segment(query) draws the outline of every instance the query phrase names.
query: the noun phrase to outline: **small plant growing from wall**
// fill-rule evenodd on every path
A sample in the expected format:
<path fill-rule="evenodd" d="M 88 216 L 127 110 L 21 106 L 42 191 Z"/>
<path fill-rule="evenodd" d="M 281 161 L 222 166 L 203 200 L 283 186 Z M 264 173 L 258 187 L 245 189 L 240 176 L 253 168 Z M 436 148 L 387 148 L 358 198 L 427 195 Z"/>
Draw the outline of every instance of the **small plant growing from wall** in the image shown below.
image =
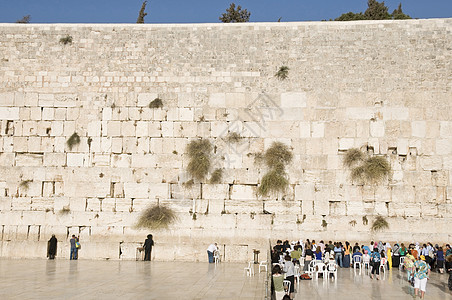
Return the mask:
<path fill-rule="evenodd" d="M 163 107 L 163 103 L 161 99 L 159 98 L 155 98 L 154 100 L 149 103 L 149 108 L 153 109 L 154 108 L 161 108 Z"/>
<path fill-rule="evenodd" d="M 30 185 L 30 183 L 34 180 L 22 180 L 19 185 L 20 188 L 26 190 L 28 190 Z"/>
<path fill-rule="evenodd" d="M 64 37 L 60 38 L 59 42 L 64 45 L 71 44 L 72 44 L 73 39 L 72 36 L 68 35 L 67 35 Z"/>
<path fill-rule="evenodd" d="M 280 142 L 274 142 L 269 149 L 268 148 L 263 157 L 264 161 L 269 170 L 263 177 L 260 184 L 258 188 L 258 194 L 262 196 L 267 196 L 272 193 L 277 193 L 285 191 L 289 183 L 285 170 L 285 166 L 292 161 L 293 156 L 288 147 L 284 144 Z"/>
<path fill-rule="evenodd" d="M 371 230 L 375 232 L 384 230 L 389 228 L 389 224 L 388 223 L 383 216 L 377 216 L 373 222 L 371 228 Z"/>
<path fill-rule="evenodd" d="M 322 220 L 322 222 L 321 226 L 325 229 L 327 228 L 328 222 L 327 224 L 326 220 Z"/>
<path fill-rule="evenodd" d="M 210 180 L 208 181 L 212 184 L 219 184 L 221 182 L 223 174 L 223 170 L 221 169 L 216 169 L 212 174 Z"/>
<path fill-rule="evenodd" d="M 70 213 L 70 208 L 67 206 L 63 206 L 63 208 L 58 212 L 62 215 L 66 215 Z"/>
<path fill-rule="evenodd" d="M 187 181 L 182 184 L 184 187 L 189 189 L 193 187 L 194 183 L 194 181 L 195 180 L 191 179 Z"/>
<path fill-rule="evenodd" d="M 231 132 L 227 135 L 226 140 L 227 142 L 232 143 L 238 143 L 242 138 L 242 137 L 239 133 L 235 132 Z"/>
<path fill-rule="evenodd" d="M 136 226 L 137 228 L 158 229 L 167 228 L 171 224 L 177 219 L 175 212 L 170 208 L 163 205 L 157 205 L 152 206 L 143 211 L 143 212 L 140 216 Z"/>
<path fill-rule="evenodd" d="M 387 178 L 390 173 L 391 169 L 390 165 L 384 157 L 380 156 L 370 156 L 355 148 L 352 148 L 347 151 L 343 162 L 345 167 L 351 167 L 351 176 L 352 180 L 364 183 L 373 184 L 377 184 Z"/>
<path fill-rule="evenodd" d="M 355 165 L 360 163 L 364 160 L 365 156 L 363 152 L 356 148 L 352 148 L 348 150 L 347 151 L 345 155 L 344 160 L 343 162 L 344 166 L 349 167 L 349 168 L 355 166 Z"/>
<path fill-rule="evenodd" d="M 80 137 L 75 131 L 67 141 L 66 143 L 69 149 L 72 150 L 72 148 L 80 143 Z"/>
<path fill-rule="evenodd" d="M 353 227 L 356 226 L 357 222 L 356 220 L 352 220 L 348 223 Z"/>
<path fill-rule="evenodd" d="M 284 80 L 288 77 L 289 67 L 285 66 L 281 66 L 275 75 L 275 77 L 276 77 L 280 80 Z"/>
<path fill-rule="evenodd" d="M 211 166 L 211 159 L 212 145 L 209 140 L 202 139 L 191 141 L 187 146 L 187 150 L 188 156 L 190 160 L 187 167 L 187 171 L 191 177 L 201 182 L 208 174 L 209 170 Z"/>

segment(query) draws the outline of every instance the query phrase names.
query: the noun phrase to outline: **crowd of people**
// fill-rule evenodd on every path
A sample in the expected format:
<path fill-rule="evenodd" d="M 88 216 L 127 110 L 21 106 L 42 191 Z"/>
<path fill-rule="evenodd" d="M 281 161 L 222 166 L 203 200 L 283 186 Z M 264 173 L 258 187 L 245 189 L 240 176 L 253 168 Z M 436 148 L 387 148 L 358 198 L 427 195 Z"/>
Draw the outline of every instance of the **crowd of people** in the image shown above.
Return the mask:
<path fill-rule="evenodd" d="M 297 241 L 293 242 L 278 240 L 272 250 L 271 259 L 274 266 L 272 272 L 274 289 L 279 300 L 278 293 L 281 289 L 283 273 L 291 283 L 290 298 L 293 299 L 293 269 L 303 257 L 303 271 L 307 272 L 311 261 L 321 261 L 325 263 L 335 262 L 339 268 L 348 268 L 353 267 L 353 261 L 368 262 L 370 269 L 370 278 L 379 280 L 380 268 L 397 268 L 404 269 L 407 273 L 407 280 L 415 287 L 415 294 L 423 298 L 426 290 L 426 284 L 431 271 L 435 271 L 439 273 L 449 272 L 448 288 L 452 291 L 452 250 L 449 244 L 441 245 L 429 243 L 422 244 L 418 243 L 413 243 L 406 245 L 402 243 L 396 243 L 392 245 L 390 243 L 381 241 L 377 242 L 371 241 L 368 245 L 356 243 L 352 246 L 347 240 L 345 243 L 328 241 L 327 244 L 322 240 L 318 242 L 308 239 L 304 241 Z M 282 258 L 284 261 L 281 268 Z M 355 259 L 356 255 L 361 257 Z"/>

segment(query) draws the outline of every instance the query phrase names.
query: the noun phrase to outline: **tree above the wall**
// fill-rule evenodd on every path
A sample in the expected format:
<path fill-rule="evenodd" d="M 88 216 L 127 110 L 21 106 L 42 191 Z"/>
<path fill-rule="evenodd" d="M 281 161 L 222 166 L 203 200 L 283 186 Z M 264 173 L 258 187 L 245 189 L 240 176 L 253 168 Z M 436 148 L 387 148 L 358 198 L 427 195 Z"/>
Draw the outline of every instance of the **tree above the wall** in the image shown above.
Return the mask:
<path fill-rule="evenodd" d="M 240 5 L 236 7 L 235 8 L 235 3 L 231 3 L 229 8 L 227 10 L 226 8 L 226 13 L 223 13 L 218 19 L 224 23 L 232 23 L 249 22 L 249 20 L 251 13 L 246 10 L 247 9 L 242 9 Z"/>

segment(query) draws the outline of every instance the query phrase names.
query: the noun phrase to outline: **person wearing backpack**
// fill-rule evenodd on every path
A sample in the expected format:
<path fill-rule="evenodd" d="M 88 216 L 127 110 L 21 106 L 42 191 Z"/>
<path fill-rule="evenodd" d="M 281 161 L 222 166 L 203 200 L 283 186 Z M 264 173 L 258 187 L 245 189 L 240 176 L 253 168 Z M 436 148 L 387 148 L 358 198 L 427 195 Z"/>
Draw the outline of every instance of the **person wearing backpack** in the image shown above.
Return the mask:
<path fill-rule="evenodd" d="M 378 281 L 379 279 L 379 273 L 381 257 L 380 252 L 379 254 L 378 250 L 376 250 L 372 252 L 371 257 L 371 263 L 372 269 L 371 273 L 370 278 L 373 279 L 373 274 L 376 273 L 376 277 Z"/>

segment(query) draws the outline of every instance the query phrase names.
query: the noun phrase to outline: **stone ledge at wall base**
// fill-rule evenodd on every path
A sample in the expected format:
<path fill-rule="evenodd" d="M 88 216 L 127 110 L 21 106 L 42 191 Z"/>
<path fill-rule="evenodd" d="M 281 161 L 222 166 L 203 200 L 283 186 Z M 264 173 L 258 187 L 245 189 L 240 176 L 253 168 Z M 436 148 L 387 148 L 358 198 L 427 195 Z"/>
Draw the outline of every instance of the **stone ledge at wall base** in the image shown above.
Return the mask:
<path fill-rule="evenodd" d="M 81 242 L 82 247 L 78 253 L 79 259 L 98 260 L 142 260 L 143 253 L 137 253 L 137 248 L 142 246 L 142 242 L 120 242 L 116 243 L 88 242 L 85 243 Z M 191 245 L 164 244 L 160 243 L 152 248 L 152 260 L 161 261 L 172 261 L 207 262 L 206 244 L 202 247 L 195 247 Z M 42 241 L 38 242 L 28 241 L 0 241 L 0 258 L 15 259 L 46 259 L 47 247 L 47 242 Z M 266 260 L 265 243 L 262 245 L 247 245 L 243 244 L 233 245 L 227 245 L 218 243 L 224 262 L 248 262 L 253 256 L 253 249 L 261 249 L 261 260 Z M 70 254 L 70 243 L 58 242 L 56 260 L 63 259 L 69 260 Z"/>

